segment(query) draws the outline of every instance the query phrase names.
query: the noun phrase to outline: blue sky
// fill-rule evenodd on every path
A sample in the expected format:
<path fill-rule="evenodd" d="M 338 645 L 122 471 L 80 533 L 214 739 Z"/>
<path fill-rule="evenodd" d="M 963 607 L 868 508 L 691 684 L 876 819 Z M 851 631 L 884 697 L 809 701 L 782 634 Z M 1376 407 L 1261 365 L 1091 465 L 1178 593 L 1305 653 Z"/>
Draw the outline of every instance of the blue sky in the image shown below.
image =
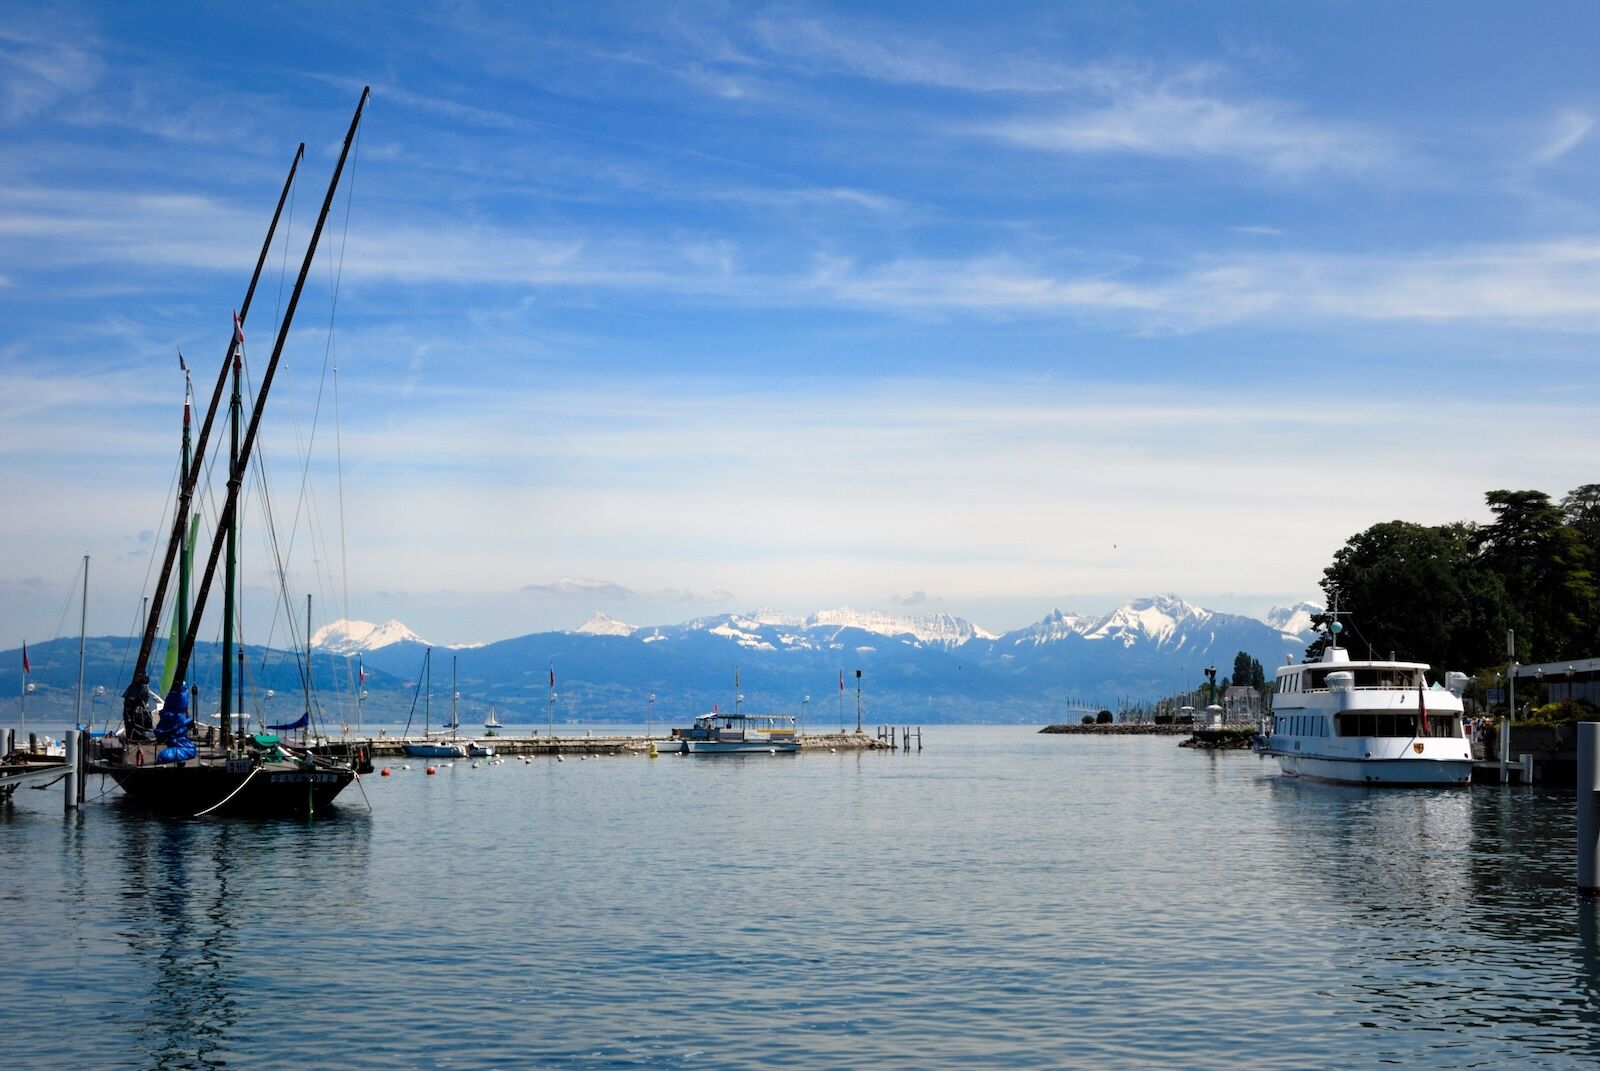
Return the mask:
<path fill-rule="evenodd" d="M 576 625 L 596 609 L 640 625 L 755 607 L 949 610 L 994 630 L 1020 626 L 1056 607 L 1088 612 L 1160 590 L 1247 613 L 1309 595 L 1335 547 L 1372 522 L 1483 519 L 1482 491 L 1501 486 L 1563 492 L 1596 478 L 1596 341 L 1600 323 L 1600 88 L 1592 67 L 1600 24 L 1589 5 L 1177 3 L 1040 5 L 604 4 L 530 12 L 515 4 L 201 6 L 8 4 L 0 41 L 0 455 L 12 480 L 0 529 L 0 610 L 13 642 L 62 630 L 79 555 L 95 559 L 91 628 L 127 630 L 162 528 L 175 459 L 180 346 L 208 389 L 295 144 L 308 142 L 287 243 L 279 242 L 250 322 L 251 369 L 265 367 L 273 326 L 361 85 L 374 87 L 355 160 L 298 317 L 262 436 L 293 590 L 319 592 L 328 617 L 400 618 L 431 639 L 458 643 Z M 245 572 L 260 619 L 272 574 L 260 535 L 246 537 Z"/>

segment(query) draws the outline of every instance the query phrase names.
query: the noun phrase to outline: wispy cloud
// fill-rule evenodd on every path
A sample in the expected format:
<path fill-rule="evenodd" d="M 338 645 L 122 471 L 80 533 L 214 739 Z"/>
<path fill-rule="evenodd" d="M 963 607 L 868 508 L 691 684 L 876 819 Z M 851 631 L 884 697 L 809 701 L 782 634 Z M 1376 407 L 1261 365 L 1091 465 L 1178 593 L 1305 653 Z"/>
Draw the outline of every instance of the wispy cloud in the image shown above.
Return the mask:
<path fill-rule="evenodd" d="M 753 20 L 751 30 L 765 55 L 803 65 L 805 71 L 843 73 L 884 82 L 980 92 L 1050 93 L 1103 85 L 1126 76 L 1119 64 L 1070 65 L 1028 54 L 974 55 L 931 39 L 906 34 L 872 22 L 770 15 Z"/>
<path fill-rule="evenodd" d="M 1225 160 L 1295 177 L 1322 172 L 1361 174 L 1395 162 L 1399 152 L 1389 140 L 1359 123 L 1313 118 L 1296 105 L 1264 98 L 1228 97 L 1207 85 L 1204 77 L 1191 75 L 1153 84 L 1135 83 L 1119 86 L 1110 100 L 1046 111 L 1026 117 L 1010 118 L 971 128 L 972 132 L 1049 153 L 1095 155 L 1118 154 L 1198 160 Z"/>
<path fill-rule="evenodd" d="M 1584 113 L 1570 110 L 1562 112 L 1550 125 L 1543 143 L 1532 155 L 1533 162 L 1539 164 L 1551 163 L 1567 155 L 1587 138 L 1595 124 L 1594 117 Z"/>
<path fill-rule="evenodd" d="M 28 13 L 15 11 L 8 13 L 6 25 L 0 25 L 0 122 L 17 123 L 43 115 L 62 101 L 78 98 L 94 87 L 106 69 L 84 27 L 74 24 L 64 25 L 55 13 L 48 28 L 30 20 Z"/>
<path fill-rule="evenodd" d="M 641 591 L 610 581 L 582 578 L 562 578 L 553 582 L 525 585 L 520 589 L 523 593 L 553 596 L 574 601 L 640 601 L 658 604 L 663 603 L 685 605 L 720 605 L 732 602 L 734 597 L 730 592 L 720 589 L 697 591 L 671 587 Z"/>
<path fill-rule="evenodd" d="M 588 599 L 596 598 L 622 600 L 630 599 L 635 593 L 625 586 L 608 581 L 584 578 L 562 578 L 552 582 L 524 585 L 521 590 L 526 593 Z"/>

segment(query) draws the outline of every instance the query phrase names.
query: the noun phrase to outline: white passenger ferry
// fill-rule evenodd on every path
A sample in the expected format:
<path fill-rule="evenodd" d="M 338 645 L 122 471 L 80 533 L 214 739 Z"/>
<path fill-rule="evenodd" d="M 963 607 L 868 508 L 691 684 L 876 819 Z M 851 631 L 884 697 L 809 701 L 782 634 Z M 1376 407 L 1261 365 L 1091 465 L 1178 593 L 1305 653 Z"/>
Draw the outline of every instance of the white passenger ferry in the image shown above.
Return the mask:
<path fill-rule="evenodd" d="M 1278 758 L 1283 774 L 1332 782 L 1375 785 L 1468 785 L 1474 765 L 1469 741 L 1463 732 L 1461 691 L 1467 679 L 1463 673 L 1447 673 L 1445 686 L 1426 682 L 1427 664 L 1388 660 L 1351 661 L 1348 651 L 1337 646 L 1338 623 L 1334 623 L 1334 640 L 1317 663 L 1286 664 L 1277 670 L 1272 713 L 1256 750 Z"/>

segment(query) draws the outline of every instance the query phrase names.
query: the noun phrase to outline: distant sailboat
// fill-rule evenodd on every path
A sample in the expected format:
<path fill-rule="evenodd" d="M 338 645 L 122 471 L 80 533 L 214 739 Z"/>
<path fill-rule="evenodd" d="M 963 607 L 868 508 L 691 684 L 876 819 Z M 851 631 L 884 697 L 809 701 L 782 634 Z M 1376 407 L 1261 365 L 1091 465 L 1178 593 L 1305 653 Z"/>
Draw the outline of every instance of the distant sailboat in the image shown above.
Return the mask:
<path fill-rule="evenodd" d="M 433 740 L 431 732 L 431 646 L 425 650 L 422 673 L 418 683 L 418 693 L 424 698 L 424 731 L 422 741 L 406 741 L 402 746 L 406 755 L 419 758 L 467 758 L 467 748 L 453 740 Z M 417 694 L 413 695 L 412 713 L 414 717 Z M 410 720 L 408 716 L 407 729 L 409 733 Z"/>
<path fill-rule="evenodd" d="M 494 731 L 503 727 L 496 715 L 495 707 L 492 703 L 489 712 L 484 722 L 484 726 L 489 736 L 497 735 Z"/>

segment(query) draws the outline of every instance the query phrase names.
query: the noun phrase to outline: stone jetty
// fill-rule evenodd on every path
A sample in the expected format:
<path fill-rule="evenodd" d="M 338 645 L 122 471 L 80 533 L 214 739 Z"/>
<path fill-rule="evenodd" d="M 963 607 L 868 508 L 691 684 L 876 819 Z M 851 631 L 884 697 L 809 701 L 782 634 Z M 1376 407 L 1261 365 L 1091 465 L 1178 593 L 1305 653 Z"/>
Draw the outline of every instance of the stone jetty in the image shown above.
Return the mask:
<path fill-rule="evenodd" d="M 493 747 L 497 756 L 529 755 L 615 755 L 648 753 L 652 745 L 664 745 L 668 738 L 656 736 L 628 735 L 549 735 L 528 736 L 460 737 L 457 742 Z M 890 750 L 892 745 L 862 732 L 802 734 L 799 738 L 801 750 Z M 410 740 L 397 737 L 380 736 L 369 740 L 373 758 L 397 757 L 403 755 L 404 744 L 424 742 L 419 738 Z"/>

